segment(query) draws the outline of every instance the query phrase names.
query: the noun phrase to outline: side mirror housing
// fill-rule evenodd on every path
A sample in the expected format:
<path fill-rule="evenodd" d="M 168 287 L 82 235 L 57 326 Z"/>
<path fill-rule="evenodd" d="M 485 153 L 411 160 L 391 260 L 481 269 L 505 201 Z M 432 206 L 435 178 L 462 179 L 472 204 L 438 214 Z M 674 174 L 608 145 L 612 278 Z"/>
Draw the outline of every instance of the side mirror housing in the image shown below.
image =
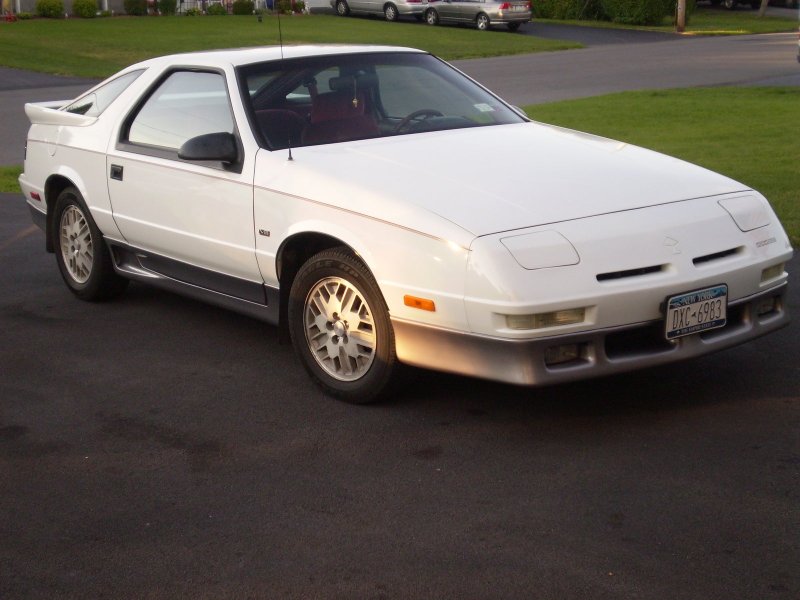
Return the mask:
<path fill-rule="evenodd" d="M 180 148 L 178 152 L 179 158 L 187 160 L 208 161 L 219 161 L 225 163 L 235 163 L 239 157 L 239 152 L 236 138 L 233 134 L 225 132 L 211 133 L 197 136 L 186 141 Z"/>

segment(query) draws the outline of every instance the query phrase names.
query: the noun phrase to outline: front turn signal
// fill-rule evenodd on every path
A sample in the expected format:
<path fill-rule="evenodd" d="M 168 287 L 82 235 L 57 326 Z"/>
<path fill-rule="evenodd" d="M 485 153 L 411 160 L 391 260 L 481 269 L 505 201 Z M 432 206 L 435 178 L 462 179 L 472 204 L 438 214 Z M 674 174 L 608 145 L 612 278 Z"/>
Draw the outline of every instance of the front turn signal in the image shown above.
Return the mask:
<path fill-rule="evenodd" d="M 433 312 L 435 312 L 435 304 L 433 300 L 422 298 L 417 297 L 409 295 L 404 295 L 404 304 L 407 306 L 418 309 Z"/>

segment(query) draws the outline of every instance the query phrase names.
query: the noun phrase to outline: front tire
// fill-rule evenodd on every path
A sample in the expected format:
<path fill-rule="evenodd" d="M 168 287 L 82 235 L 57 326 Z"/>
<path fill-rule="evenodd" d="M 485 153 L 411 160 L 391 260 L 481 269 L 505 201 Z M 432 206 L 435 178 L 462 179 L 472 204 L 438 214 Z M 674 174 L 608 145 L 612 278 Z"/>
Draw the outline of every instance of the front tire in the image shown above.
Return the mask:
<path fill-rule="evenodd" d="M 388 390 L 396 365 L 394 335 L 386 305 L 376 282 L 366 266 L 342 247 L 321 252 L 309 259 L 298 272 L 291 287 L 288 309 L 288 322 L 293 345 L 304 366 L 316 383 L 329 394 L 350 403 L 365 404 L 376 400 Z"/>
<path fill-rule="evenodd" d="M 97 301 L 110 299 L 121 294 L 127 286 L 128 280 L 118 275 L 114 270 L 111 254 L 103 238 L 78 190 L 73 187 L 67 187 L 58 196 L 55 203 L 52 233 L 57 263 L 62 276 L 69 289 L 79 298 L 89 301 Z"/>
<path fill-rule="evenodd" d="M 350 13 L 349 7 L 345 0 L 338 0 L 335 5 L 336 11 L 339 16 L 346 16 Z"/>
<path fill-rule="evenodd" d="M 477 29 L 481 31 L 485 31 L 489 29 L 490 22 L 489 17 L 485 14 L 482 13 L 477 16 L 476 21 L 476 25 Z"/>
<path fill-rule="evenodd" d="M 429 9 L 425 14 L 425 20 L 428 25 L 434 25 L 432 26 L 438 25 L 439 21 L 438 13 L 433 9 Z"/>

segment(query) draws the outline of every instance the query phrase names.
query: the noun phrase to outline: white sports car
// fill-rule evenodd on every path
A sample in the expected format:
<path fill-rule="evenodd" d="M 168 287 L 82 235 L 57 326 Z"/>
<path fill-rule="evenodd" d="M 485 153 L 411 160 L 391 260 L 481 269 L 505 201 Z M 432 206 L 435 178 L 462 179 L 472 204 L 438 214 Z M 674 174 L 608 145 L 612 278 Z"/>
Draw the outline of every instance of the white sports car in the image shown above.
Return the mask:
<path fill-rule="evenodd" d="M 398 362 L 518 384 L 548 384 L 648 367 L 710 353 L 776 330 L 787 324 L 785 263 L 793 255 L 789 240 L 765 198 L 749 187 L 699 167 L 631 145 L 534 122 L 472 80 L 430 54 L 413 49 L 367 46 L 295 46 L 207 52 L 163 57 L 130 66 L 73 101 L 25 105 L 31 122 L 21 188 L 70 291 L 86 301 L 118 296 L 131 279 L 185 293 L 274 323 L 289 335 L 308 373 L 330 394 L 351 402 L 369 402 L 387 391 Z"/>

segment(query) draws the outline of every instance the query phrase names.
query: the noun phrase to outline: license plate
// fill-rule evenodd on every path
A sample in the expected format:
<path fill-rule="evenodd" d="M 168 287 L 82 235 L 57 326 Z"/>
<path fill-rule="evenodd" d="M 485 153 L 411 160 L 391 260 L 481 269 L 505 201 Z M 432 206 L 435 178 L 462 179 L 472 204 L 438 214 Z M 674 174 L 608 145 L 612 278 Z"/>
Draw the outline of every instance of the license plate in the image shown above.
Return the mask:
<path fill-rule="evenodd" d="M 723 284 L 670 297 L 667 302 L 666 319 L 666 338 L 669 340 L 703 331 L 723 327 L 726 323 L 728 285 Z"/>

